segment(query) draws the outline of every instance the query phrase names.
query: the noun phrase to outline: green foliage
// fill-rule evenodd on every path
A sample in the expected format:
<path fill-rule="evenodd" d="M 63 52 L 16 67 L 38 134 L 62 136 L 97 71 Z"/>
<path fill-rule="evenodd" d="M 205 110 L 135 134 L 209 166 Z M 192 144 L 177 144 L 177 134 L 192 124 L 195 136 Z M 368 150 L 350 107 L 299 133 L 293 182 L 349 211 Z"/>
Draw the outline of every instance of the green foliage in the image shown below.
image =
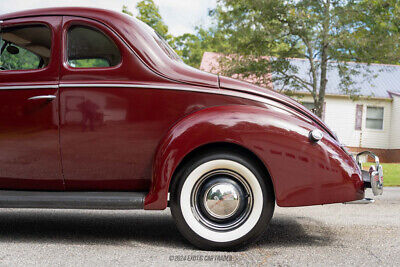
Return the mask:
<path fill-rule="evenodd" d="M 36 55 L 29 51 L 23 48 L 19 47 L 18 46 L 19 52 L 19 53 L 15 55 L 11 54 L 7 52 L 7 49 L 5 49 L 0 58 L 0 67 L 2 67 L 8 70 L 23 70 L 34 69 L 38 68 L 40 61 L 40 59 Z M 0 43 L 0 47 L 3 47 L 5 41 L 1 41 Z"/>
<path fill-rule="evenodd" d="M 129 12 L 128 6 L 124 5 L 123 6 L 122 12 L 130 16 L 134 16 L 134 15 L 130 10 Z"/>
<path fill-rule="evenodd" d="M 400 186 L 400 164 L 384 164 L 383 162 L 382 167 L 383 165 L 384 179 L 384 185 L 387 186 Z"/>
<path fill-rule="evenodd" d="M 98 58 L 93 58 L 89 59 L 85 59 L 69 60 L 69 64 L 73 67 L 78 68 L 94 68 L 105 67 L 109 67 L 110 65 L 107 60 Z"/>
<path fill-rule="evenodd" d="M 341 25 L 347 27 L 348 31 L 336 36 L 333 42 L 336 47 L 343 47 L 343 50 L 331 51 L 338 54 L 338 56 L 344 60 L 372 63 L 398 64 L 400 59 L 400 47 L 398 44 L 400 37 L 400 2 L 397 0 L 360 0 L 351 4 L 351 8 L 352 12 L 343 11 L 341 17 Z"/>
<path fill-rule="evenodd" d="M 227 44 L 224 40 L 224 37 L 213 27 L 206 29 L 197 26 L 195 34 L 186 33 L 180 36 L 175 37 L 168 33 L 168 28 L 164 23 L 160 14 L 159 9 L 152 0 L 143 0 L 138 3 L 136 7 L 138 14 L 137 18 L 146 23 L 155 30 L 164 38 L 183 60 L 187 64 L 196 68 L 199 68 L 203 55 L 203 53 L 207 51 L 214 52 L 222 52 Z M 123 6 L 122 12 L 133 17 L 133 13 L 129 11 L 127 6 Z"/>
<path fill-rule="evenodd" d="M 224 51 L 226 43 L 220 33 L 211 27 L 206 29 L 200 27 L 196 29 L 196 34 L 191 34 L 187 33 L 180 36 L 174 38 L 171 45 L 175 50 L 179 56 L 181 56 L 185 63 L 195 68 L 199 68 L 204 52 L 220 52 Z"/>
<path fill-rule="evenodd" d="M 179 56 L 183 59 L 185 63 L 191 66 L 198 68 L 200 64 L 202 57 L 202 50 L 201 48 L 203 44 L 197 35 L 186 33 L 182 35 L 174 38 L 172 46 Z"/>
<path fill-rule="evenodd" d="M 261 77 L 260 82 L 268 84 L 267 80 L 271 80 L 280 85 L 279 90 L 291 92 L 300 89 L 308 91 L 313 97 L 317 116 L 321 117 L 327 83 L 327 72 L 329 68 L 336 68 L 341 78 L 341 87 L 346 94 L 353 95 L 358 94 L 352 78 L 360 73 L 359 66 L 353 64 L 349 65 L 346 61 L 380 62 L 395 63 L 399 62 L 400 56 L 398 44 L 399 14 L 399 3 L 395 0 L 242 0 L 219 0 L 217 8 L 213 12 L 213 16 L 218 22 L 218 29 L 227 40 L 229 49 L 224 52 L 230 56 L 221 61 L 225 74 L 229 75 L 238 74 L 242 77 L 256 76 Z M 303 75 L 298 75 L 298 70 L 288 59 L 291 58 L 303 58 L 307 60 L 309 80 Z"/>
<path fill-rule="evenodd" d="M 381 164 L 383 168 L 384 182 L 384 186 L 400 186 L 400 163 L 381 163 Z M 363 169 L 368 170 L 372 163 L 363 163 Z"/>
<path fill-rule="evenodd" d="M 169 41 L 172 37 L 168 32 L 168 27 L 163 21 L 161 15 L 160 15 L 158 6 L 155 4 L 153 0 L 143 0 L 139 2 L 138 2 L 136 6 L 136 8 L 138 12 L 137 18 L 149 25 L 151 27 L 161 36 L 166 40 Z"/>

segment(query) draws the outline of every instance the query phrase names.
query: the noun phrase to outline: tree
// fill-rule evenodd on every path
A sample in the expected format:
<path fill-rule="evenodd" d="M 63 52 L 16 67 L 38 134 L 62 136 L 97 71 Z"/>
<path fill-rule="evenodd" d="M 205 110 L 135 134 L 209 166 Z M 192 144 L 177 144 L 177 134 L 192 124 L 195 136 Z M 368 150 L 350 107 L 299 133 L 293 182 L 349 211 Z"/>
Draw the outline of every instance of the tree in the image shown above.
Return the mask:
<path fill-rule="evenodd" d="M 197 27 L 195 30 L 195 34 L 188 33 L 175 37 L 168 33 L 168 27 L 164 23 L 160 14 L 157 5 L 151 0 L 144 0 L 139 2 L 136 6 L 138 13 L 137 18 L 148 24 L 148 25 L 154 29 L 165 39 L 166 39 L 171 46 L 184 61 L 187 64 L 196 68 L 200 67 L 200 65 L 204 51 L 219 52 L 224 51 L 224 38 L 218 30 L 217 32 L 213 26 L 206 29 L 202 27 Z M 133 16 L 134 14 L 124 4 L 122 11 L 124 13 Z"/>
<path fill-rule="evenodd" d="M 227 44 L 224 40 L 224 36 L 223 36 L 217 31 L 212 27 L 206 29 L 201 27 L 197 27 L 195 34 L 186 33 L 180 36 L 174 38 L 172 42 L 172 46 L 178 54 L 180 56 L 181 56 L 185 63 L 195 68 L 199 68 L 204 52 L 223 52 L 225 49 Z"/>
<path fill-rule="evenodd" d="M 124 5 L 123 4 L 122 12 L 130 16 L 134 16 L 134 15 L 130 10 L 129 12 L 128 6 Z"/>
<path fill-rule="evenodd" d="M 153 0 L 143 0 L 138 2 L 136 6 L 138 13 L 136 17 L 151 27 L 162 37 L 169 42 L 173 37 L 168 33 L 168 27 L 163 21 L 158 7 Z M 124 5 L 122 11 L 124 13 L 133 16 L 133 13 L 129 11 L 127 6 Z"/>
<path fill-rule="evenodd" d="M 5 49 L 3 50 L 0 56 L 0 67 L 4 69 L 11 70 L 18 70 L 35 69 L 39 68 L 40 62 L 40 58 L 33 53 L 21 47 L 18 47 L 18 54 L 11 54 L 7 51 L 4 40 L 0 39 L 0 47 Z M 12 46 L 17 47 L 16 45 L 12 44 Z M 1 38 L 1 32 L 0 35 Z"/>
<path fill-rule="evenodd" d="M 400 46 L 398 45 L 400 24 L 400 2 L 397 0 L 362 0 L 353 5 L 354 12 L 351 13 L 347 12 L 343 18 L 343 24 L 347 24 L 351 29 L 344 38 L 335 40 L 337 46 L 341 46 L 348 49 L 341 55 L 345 60 L 354 61 L 362 61 L 370 63 L 378 63 L 399 64 Z"/>
<path fill-rule="evenodd" d="M 291 92 L 301 89 L 308 91 L 314 99 L 315 113 L 321 117 L 328 79 L 327 78 L 328 68 L 336 68 L 341 78 L 341 88 L 348 94 L 356 94 L 357 89 L 351 90 L 352 78 L 360 73 L 358 69 L 361 65 L 345 63 L 349 61 L 399 63 L 400 57 L 398 44 L 399 36 L 399 5 L 396 0 L 241 0 L 219 0 L 213 15 L 218 22 L 218 28 L 228 40 L 230 49 L 225 51 L 230 55 L 221 62 L 226 75 L 238 74 L 245 78 L 251 76 L 266 77 L 281 86 L 280 91 Z M 309 78 L 299 75 L 297 67 L 291 63 L 290 58 L 303 58 L 307 60 Z"/>

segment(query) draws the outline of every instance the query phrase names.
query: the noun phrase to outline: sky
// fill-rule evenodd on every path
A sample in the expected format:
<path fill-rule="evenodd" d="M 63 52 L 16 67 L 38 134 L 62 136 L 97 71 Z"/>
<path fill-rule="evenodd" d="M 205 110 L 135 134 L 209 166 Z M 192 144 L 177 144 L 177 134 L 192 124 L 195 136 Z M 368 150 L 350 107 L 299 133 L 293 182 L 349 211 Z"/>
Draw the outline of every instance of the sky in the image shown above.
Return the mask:
<path fill-rule="evenodd" d="M 208 10 L 214 8 L 216 5 L 216 0 L 153 0 L 159 6 L 161 15 L 165 23 L 168 25 L 170 33 L 176 36 L 186 33 L 194 33 L 194 27 L 198 25 L 206 26 L 210 24 L 210 19 L 208 16 Z M 121 11 L 123 5 L 127 5 L 130 11 L 136 14 L 135 8 L 136 4 L 140 0 L 8 0 L 0 0 L 0 14 L 29 9 L 51 7 L 74 6 L 96 7 L 118 11 Z"/>

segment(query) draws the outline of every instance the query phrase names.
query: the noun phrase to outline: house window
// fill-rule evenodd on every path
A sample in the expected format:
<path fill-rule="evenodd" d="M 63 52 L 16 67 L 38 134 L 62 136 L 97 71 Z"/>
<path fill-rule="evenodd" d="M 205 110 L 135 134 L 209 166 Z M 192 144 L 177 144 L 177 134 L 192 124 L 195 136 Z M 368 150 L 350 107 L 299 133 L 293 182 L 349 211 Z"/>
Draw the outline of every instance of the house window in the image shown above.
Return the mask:
<path fill-rule="evenodd" d="M 302 105 L 314 113 L 315 113 L 315 106 L 314 102 L 302 102 Z M 325 120 L 325 114 L 326 106 L 326 102 L 324 102 L 322 113 L 322 116 L 321 118 L 324 122 Z"/>
<path fill-rule="evenodd" d="M 375 129 L 382 130 L 383 128 L 383 122 L 384 108 L 382 107 L 367 107 L 366 126 L 367 129 Z"/>
<path fill-rule="evenodd" d="M 310 110 L 310 111 L 314 111 L 315 106 L 314 103 L 315 102 L 302 102 L 303 106 Z"/>

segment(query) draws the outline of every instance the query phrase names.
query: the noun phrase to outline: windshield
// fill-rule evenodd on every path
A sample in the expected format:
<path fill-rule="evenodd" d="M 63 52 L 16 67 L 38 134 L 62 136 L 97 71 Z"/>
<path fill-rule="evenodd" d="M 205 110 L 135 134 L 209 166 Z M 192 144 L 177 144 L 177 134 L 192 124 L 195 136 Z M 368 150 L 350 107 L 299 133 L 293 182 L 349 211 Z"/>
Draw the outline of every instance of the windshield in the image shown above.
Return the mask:
<path fill-rule="evenodd" d="M 155 30 L 145 23 L 139 20 L 138 21 L 143 27 L 146 31 L 150 33 L 153 38 L 160 48 L 164 51 L 167 56 L 173 60 L 181 62 L 183 62 L 183 61 L 178 55 L 171 47 L 165 39 L 161 36 Z"/>

